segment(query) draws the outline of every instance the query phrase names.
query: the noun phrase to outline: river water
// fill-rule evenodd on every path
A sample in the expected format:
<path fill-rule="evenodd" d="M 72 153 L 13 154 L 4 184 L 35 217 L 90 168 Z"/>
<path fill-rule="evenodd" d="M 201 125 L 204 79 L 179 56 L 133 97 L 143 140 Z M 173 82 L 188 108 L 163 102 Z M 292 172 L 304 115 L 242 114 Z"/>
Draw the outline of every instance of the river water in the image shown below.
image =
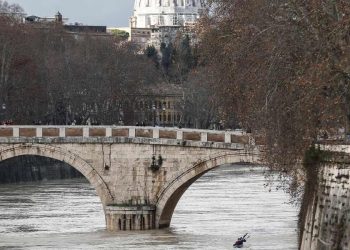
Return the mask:
<path fill-rule="evenodd" d="M 193 184 L 181 199 L 175 211 L 170 229 L 135 232 L 109 233 L 105 231 L 105 225 L 104 216 L 101 204 L 93 188 L 84 180 L 72 180 L 54 181 L 14 185 L 0 185 L 0 249 L 134 249 L 152 250 L 157 249 L 233 249 L 232 244 L 238 236 L 249 232 L 250 236 L 244 249 L 273 249 L 288 250 L 297 249 L 297 208 L 288 203 L 288 195 L 280 191 L 274 189 L 270 192 L 264 186 L 265 181 L 262 168 L 232 165 L 221 167 L 208 173 Z"/>

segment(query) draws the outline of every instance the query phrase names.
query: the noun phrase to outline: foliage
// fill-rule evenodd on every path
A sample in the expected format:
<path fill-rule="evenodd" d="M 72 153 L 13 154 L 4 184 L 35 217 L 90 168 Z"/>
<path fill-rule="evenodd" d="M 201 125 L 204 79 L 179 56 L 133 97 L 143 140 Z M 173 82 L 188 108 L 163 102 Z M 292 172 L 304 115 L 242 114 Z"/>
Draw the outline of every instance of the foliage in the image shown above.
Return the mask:
<path fill-rule="evenodd" d="M 15 16 L 13 15 L 19 14 L 23 14 L 24 11 L 22 7 L 17 4 L 10 4 L 6 1 L 0 0 L 0 12 L 2 15 L 6 15 L 8 17 Z"/>
<path fill-rule="evenodd" d="M 0 114 L 7 119 L 12 119 L 17 124 L 41 123 L 46 124 L 88 124 L 117 124 L 121 119 L 125 123 L 132 123 L 132 117 L 126 117 L 120 107 L 130 107 L 131 100 L 130 93 L 137 94 L 140 86 L 150 84 L 159 80 L 159 75 L 147 58 L 138 54 L 136 49 L 127 43 L 119 43 L 114 37 L 97 36 L 86 34 L 72 35 L 66 32 L 62 26 L 55 24 L 42 26 L 38 25 L 27 25 L 17 22 L 5 15 L 0 15 L 0 103 L 6 103 L 6 114 Z"/>
<path fill-rule="evenodd" d="M 236 0 L 211 0 L 208 13 L 200 25 L 202 58 L 200 63 L 205 65 L 208 74 L 214 76 L 213 89 L 217 97 L 224 97 L 222 104 L 225 109 L 236 113 L 242 126 L 259 138 L 259 142 L 265 145 L 264 158 L 271 168 L 288 174 L 297 178 L 300 173 L 300 165 L 305 153 L 316 141 L 321 131 L 326 131 L 331 135 L 346 125 L 346 117 L 349 112 L 350 40 L 350 3 L 343 0 L 339 1 L 327 0 L 323 1 L 279 0 L 244 1 Z"/>
<path fill-rule="evenodd" d="M 161 61 L 161 65 L 163 70 L 166 75 L 168 75 L 170 74 L 170 70 L 173 62 L 174 53 L 174 49 L 172 43 L 168 44 L 162 43 L 160 49 L 161 55 L 162 53 Z"/>
<path fill-rule="evenodd" d="M 197 45 L 193 44 L 189 35 L 183 34 L 179 32 L 174 42 L 169 44 L 161 43 L 159 54 L 155 46 L 148 46 L 144 52 L 147 58 L 151 59 L 158 70 L 162 73 L 164 82 L 169 83 L 177 84 L 182 87 L 185 94 L 182 104 L 178 103 L 175 109 L 183 111 L 179 126 L 202 128 L 222 128 L 221 121 L 229 121 L 228 114 L 222 109 L 220 109 L 218 104 L 221 100 L 212 95 L 213 86 L 211 84 L 215 79 L 207 74 L 205 69 L 198 67 L 198 58 L 199 54 Z M 237 127 L 235 125 L 231 127 Z"/>
<path fill-rule="evenodd" d="M 197 60 L 198 54 L 197 47 L 191 43 L 190 37 L 179 32 L 178 35 L 173 43 L 165 44 L 167 43 L 162 43 L 160 47 L 160 57 L 159 55 L 160 68 L 163 72 L 164 78 L 167 82 L 171 82 L 179 84 L 183 84 L 187 81 L 188 77 L 191 72 L 197 65 Z M 146 55 L 150 58 L 149 52 L 151 52 L 152 46 L 146 49 Z"/>
<path fill-rule="evenodd" d="M 320 149 L 320 147 L 316 147 L 315 145 L 312 145 L 305 153 L 303 165 L 305 169 L 308 169 L 318 167 L 317 165 L 324 160 L 327 156 L 327 152 Z"/>
<path fill-rule="evenodd" d="M 178 32 L 177 36 L 174 43 L 162 43 L 159 51 L 153 46 L 148 46 L 144 51 L 145 56 L 152 60 L 157 69 L 162 73 L 164 82 L 171 83 L 179 85 L 183 88 L 184 94 L 182 103 L 176 104 L 176 110 L 183 110 L 181 119 L 179 126 L 202 128 L 214 128 L 218 129 L 226 127 L 235 128 L 239 127 L 233 113 L 227 112 L 218 104 L 223 100 L 216 97 L 212 92 L 215 87 L 211 83 L 216 80 L 213 76 L 209 75 L 206 69 L 202 67 L 198 67 L 199 49 L 197 45 L 192 43 L 189 35 Z"/>
<path fill-rule="evenodd" d="M 130 35 L 127 31 L 116 29 L 114 30 L 112 30 L 112 34 L 118 39 L 124 40 L 128 40 L 128 39 Z"/>
<path fill-rule="evenodd" d="M 199 27 L 202 53 L 200 63 L 207 75 L 215 79 L 212 83 L 213 91 L 217 98 L 222 98 L 220 105 L 229 112 L 235 112 L 243 128 L 250 130 L 257 139 L 257 143 L 263 145 L 263 159 L 272 171 L 278 170 L 282 179 L 288 186 L 283 187 L 292 195 L 292 199 L 301 203 L 299 218 L 300 236 L 302 235 L 307 211 L 315 200 L 320 164 L 326 155 L 316 145 L 321 135 L 327 134 L 329 138 L 336 137 L 342 128 L 349 133 L 350 94 L 350 2 L 346 0 L 313 0 L 309 1 L 297 0 L 265 0 L 253 1 L 231 0 L 210 0 L 207 13 Z"/>
<path fill-rule="evenodd" d="M 154 46 L 148 46 L 144 52 L 144 53 L 147 57 L 151 59 L 157 69 L 159 69 L 159 57 L 158 52 Z"/>

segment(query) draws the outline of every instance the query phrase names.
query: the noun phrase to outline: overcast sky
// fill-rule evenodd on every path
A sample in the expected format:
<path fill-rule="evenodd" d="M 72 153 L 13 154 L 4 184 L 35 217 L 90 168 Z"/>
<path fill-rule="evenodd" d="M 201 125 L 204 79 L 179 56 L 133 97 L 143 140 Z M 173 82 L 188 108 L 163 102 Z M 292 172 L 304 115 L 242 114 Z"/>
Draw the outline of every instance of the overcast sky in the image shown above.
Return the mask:
<path fill-rule="evenodd" d="M 105 25 L 109 27 L 115 27 L 113 26 L 123 27 L 128 26 L 129 18 L 132 15 L 134 0 L 7 0 L 8 3 L 18 3 L 25 11 L 29 15 L 34 15 L 42 17 L 53 17 L 56 12 L 60 11 L 64 18 L 68 18 L 67 24 L 77 22 L 89 25 Z"/>

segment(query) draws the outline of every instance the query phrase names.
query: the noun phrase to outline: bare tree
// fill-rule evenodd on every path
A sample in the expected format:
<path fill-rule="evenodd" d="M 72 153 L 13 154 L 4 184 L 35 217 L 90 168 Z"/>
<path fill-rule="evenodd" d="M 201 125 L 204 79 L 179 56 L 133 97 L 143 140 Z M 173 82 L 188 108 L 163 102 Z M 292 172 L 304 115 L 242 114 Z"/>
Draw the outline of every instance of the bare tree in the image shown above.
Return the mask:
<path fill-rule="evenodd" d="M 21 124 L 39 123 L 60 124 L 69 124 L 73 122 L 83 124 L 91 123 L 96 124 L 115 124 L 120 120 L 121 105 L 129 101 L 130 93 L 137 94 L 141 86 L 156 82 L 159 75 L 148 59 L 141 55 L 129 43 L 121 43 L 112 36 L 100 36 L 92 34 L 77 34 L 73 35 L 65 31 L 63 26 L 56 23 L 41 25 L 28 25 L 16 22 L 4 15 L 0 19 L 0 47 L 1 51 L 0 72 L 0 103 L 6 103 L 8 117 Z"/>
<path fill-rule="evenodd" d="M 346 115 L 343 111 L 348 105 L 346 98 L 348 94 L 349 47 L 348 36 L 350 6 L 348 1 L 312 1 L 308 2 L 295 0 L 273 1 L 234 1 L 219 0 L 212 1 L 211 10 L 202 23 L 202 48 L 205 53 L 204 60 L 209 66 L 208 70 L 217 77 L 215 82 L 217 95 L 226 97 L 226 107 L 238 113 L 243 127 L 251 129 L 258 136 L 263 138 L 266 146 L 266 160 L 283 171 L 297 172 L 294 163 L 302 159 L 305 152 L 315 141 L 321 131 L 332 131 L 343 126 Z"/>

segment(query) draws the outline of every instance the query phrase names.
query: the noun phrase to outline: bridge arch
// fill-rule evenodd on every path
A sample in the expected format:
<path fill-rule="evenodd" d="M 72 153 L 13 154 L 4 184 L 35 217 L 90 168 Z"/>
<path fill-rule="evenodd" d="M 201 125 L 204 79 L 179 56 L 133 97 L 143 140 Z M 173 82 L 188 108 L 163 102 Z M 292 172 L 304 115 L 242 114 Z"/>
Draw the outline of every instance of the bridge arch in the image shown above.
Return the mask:
<path fill-rule="evenodd" d="M 92 165 L 87 162 L 77 155 L 61 148 L 48 145 L 40 144 L 21 144 L 7 147 L 0 150 L 0 161 L 2 161 L 19 156 L 31 155 L 36 156 L 40 156 L 50 158 L 67 163 L 78 171 L 86 177 L 86 178 L 95 189 L 102 203 L 104 208 L 109 203 L 113 202 L 113 197 L 107 185 Z"/>
<path fill-rule="evenodd" d="M 159 197 L 157 200 L 156 211 L 156 228 L 162 228 L 169 227 L 172 217 L 174 211 L 178 202 L 187 189 L 197 180 L 206 173 L 222 165 L 227 164 L 243 163 L 256 164 L 261 163 L 258 158 L 258 154 L 249 154 L 242 152 L 221 155 L 198 162 L 189 168 L 185 171 L 181 173 L 175 178 L 166 186 L 161 190 Z"/>

